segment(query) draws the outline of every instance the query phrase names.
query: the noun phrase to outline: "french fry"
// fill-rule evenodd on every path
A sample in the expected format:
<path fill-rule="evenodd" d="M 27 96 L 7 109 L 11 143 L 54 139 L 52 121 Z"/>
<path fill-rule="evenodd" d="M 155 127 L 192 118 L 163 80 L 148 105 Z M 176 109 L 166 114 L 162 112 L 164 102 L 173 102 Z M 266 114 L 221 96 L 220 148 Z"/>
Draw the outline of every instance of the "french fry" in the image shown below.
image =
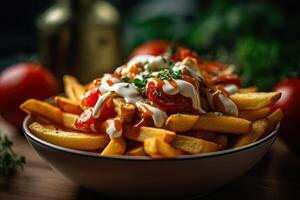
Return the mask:
<path fill-rule="evenodd" d="M 252 87 L 242 88 L 241 88 L 237 91 L 240 93 L 248 93 L 257 92 L 257 87 L 253 86 Z"/>
<path fill-rule="evenodd" d="M 176 148 L 189 153 L 194 154 L 209 152 L 216 151 L 220 149 L 220 147 L 219 145 L 212 142 L 206 141 L 199 138 L 196 138 L 188 136 L 180 135 L 178 133 L 176 137 L 171 144 L 173 146 Z"/>
<path fill-rule="evenodd" d="M 275 128 L 278 123 L 282 120 L 283 116 L 283 112 L 281 108 L 279 108 L 276 110 L 268 116 L 267 117 L 268 123 L 268 127 L 265 132 L 264 135 L 266 135 L 272 132 Z"/>
<path fill-rule="evenodd" d="M 144 140 L 144 148 L 145 152 L 153 158 L 159 159 L 164 158 L 170 158 L 178 156 L 183 154 L 181 151 L 173 147 L 169 144 L 165 142 L 161 139 L 152 137 L 153 138 L 148 138 Z"/>
<path fill-rule="evenodd" d="M 134 105 L 133 104 L 129 104 L 125 102 L 123 98 L 114 98 L 113 101 L 114 107 L 115 105 L 115 110 L 120 118 L 124 120 L 125 123 L 130 123 L 132 118 L 134 114 L 136 109 Z"/>
<path fill-rule="evenodd" d="M 61 126 L 65 126 L 67 128 L 78 131 L 91 132 L 103 132 L 104 129 L 105 131 L 104 124 L 104 123 L 100 124 L 99 127 L 100 130 L 90 129 L 91 128 L 86 129 L 82 128 L 83 129 L 80 129 L 75 126 L 75 122 L 79 116 L 74 114 L 62 112 L 59 108 L 48 103 L 38 100 L 34 99 L 30 99 L 21 104 L 20 108 L 27 113 L 34 116 L 38 116 L 49 120 Z"/>
<path fill-rule="evenodd" d="M 237 94 L 230 95 L 230 99 L 236 104 L 239 110 L 254 110 L 273 105 L 276 101 L 278 101 L 281 96 L 281 93 L 279 92 L 255 92 L 251 93 L 235 93 Z"/>
<path fill-rule="evenodd" d="M 57 106 L 58 107 L 63 111 L 69 113 L 80 115 L 83 111 L 80 105 L 77 101 L 73 101 L 67 98 L 60 96 L 55 96 L 54 99 Z"/>
<path fill-rule="evenodd" d="M 268 126 L 268 121 L 265 119 L 260 119 L 262 120 L 258 120 L 254 122 L 253 123 L 252 128 L 250 133 L 243 135 L 238 138 L 233 146 L 236 148 L 242 146 L 252 143 L 256 141 L 260 138 L 262 137 Z"/>
<path fill-rule="evenodd" d="M 198 121 L 199 117 L 198 115 L 178 114 L 173 114 L 168 117 L 165 123 L 164 129 L 165 127 L 165 129 L 177 132 L 183 132 L 188 131 L 192 129 L 196 123 Z"/>
<path fill-rule="evenodd" d="M 220 132 L 236 134 L 244 134 L 250 132 L 251 126 L 251 122 L 245 119 L 238 118 L 229 116 L 220 116 L 208 114 L 200 114 L 197 122 L 193 128 L 193 130 L 203 130 L 216 132 Z"/>
<path fill-rule="evenodd" d="M 135 156 L 146 156 L 146 153 L 145 153 L 143 145 L 139 145 L 135 147 L 130 149 L 126 152 L 126 155 Z"/>
<path fill-rule="evenodd" d="M 227 136 L 223 134 L 218 134 L 220 135 L 216 136 L 214 142 L 219 145 L 220 145 L 222 149 L 225 149 L 228 145 L 228 138 Z"/>
<path fill-rule="evenodd" d="M 48 142 L 61 146 L 74 149 L 85 150 L 94 150 L 98 149 L 103 148 L 108 144 L 109 140 L 108 136 L 104 134 L 97 134 L 85 133 L 69 131 L 65 131 L 60 129 L 53 126 L 45 126 L 37 122 L 33 122 L 33 123 L 29 125 L 29 128 L 33 134 L 42 139 Z"/>
<path fill-rule="evenodd" d="M 140 142 L 144 142 L 145 139 L 155 137 L 155 138 L 159 138 L 168 143 L 169 143 L 176 137 L 176 133 L 175 132 L 163 129 L 150 127 L 146 127 L 142 126 L 139 130 L 135 129 L 132 125 L 124 125 L 123 133 L 126 138 Z"/>
<path fill-rule="evenodd" d="M 269 108 L 271 107 L 265 107 L 263 108 L 258 109 L 254 110 L 240 111 L 239 112 L 239 117 L 242 118 L 246 119 L 250 121 L 254 121 L 264 118 L 269 114 L 271 109 Z"/>
<path fill-rule="evenodd" d="M 63 119 L 62 112 L 59 108 L 52 105 L 48 103 L 44 102 L 34 99 L 29 99 L 20 105 L 20 109 L 21 109 L 28 114 L 33 115 L 40 116 L 50 120 L 58 124 L 62 124 Z"/>
<path fill-rule="evenodd" d="M 64 89 L 66 96 L 70 99 L 74 101 L 80 102 L 81 100 L 81 96 L 85 93 L 86 89 L 85 86 L 81 85 L 75 77 L 68 75 L 64 75 L 63 79 L 64 85 Z"/>
<path fill-rule="evenodd" d="M 121 137 L 111 139 L 107 146 L 104 149 L 101 153 L 101 155 L 123 155 L 125 153 L 126 147 L 126 143 L 125 139 L 121 136 Z"/>
<path fill-rule="evenodd" d="M 215 132 L 207 131 L 189 131 L 183 134 L 189 136 L 193 137 L 198 138 L 209 141 L 214 141 L 216 136 L 216 133 Z"/>

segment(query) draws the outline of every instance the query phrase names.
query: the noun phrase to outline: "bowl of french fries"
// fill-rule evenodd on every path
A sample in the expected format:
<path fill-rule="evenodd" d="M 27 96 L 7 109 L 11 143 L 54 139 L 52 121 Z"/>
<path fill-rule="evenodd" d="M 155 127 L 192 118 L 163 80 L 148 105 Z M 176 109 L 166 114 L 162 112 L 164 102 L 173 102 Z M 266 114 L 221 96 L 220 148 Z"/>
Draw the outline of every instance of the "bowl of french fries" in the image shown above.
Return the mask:
<path fill-rule="evenodd" d="M 64 75 L 64 94 L 56 96 L 48 101 L 29 99 L 20 106 L 28 115 L 24 121 L 23 127 L 26 138 L 39 155 L 49 162 L 51 166 L 62 174 L 80 185 L 100 192 L 119 196 L 178 197 L 207 193 L 231 182 L 245 173 L 264 156 L 276 138 L 278 127 L 283 116 L 282 109 L 272 110 L 271 106 L 280 98 L 281 94 L 277 92 L 258 92 L 256 87 L 240 88 L 239 80 L 232 67 L 224 64 L 203 62 L 188 55 L 180 60 L 175 60 L 169 55 L 165 54 L 159 56 L 143 55 L 136 56 L 113 72 L 106 74 L 83 86 L 76 78 L 68 75 Z"/>

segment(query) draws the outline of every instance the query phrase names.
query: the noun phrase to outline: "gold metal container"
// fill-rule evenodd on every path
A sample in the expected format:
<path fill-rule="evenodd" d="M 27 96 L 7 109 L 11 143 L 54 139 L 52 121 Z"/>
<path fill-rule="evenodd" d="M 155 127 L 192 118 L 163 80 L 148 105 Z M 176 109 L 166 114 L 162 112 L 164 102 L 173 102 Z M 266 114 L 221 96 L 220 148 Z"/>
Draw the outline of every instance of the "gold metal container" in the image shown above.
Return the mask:
<path fill-rule="evenodd" d="M 111 5 L 105 1 L 91 0 L 58 0 L 55 4 L 43 13 L 37 20 L 38 36 L 38 50 L 39 58 L 42 64 L 47 67 L 60 78 L 67 73 L 78 77 L 80 81 L 85 83 L 94 78 L 100 76 L 105 72 L 111 71 L 113 67 L 119 65 L 121 61 L 120 22 L 118 11 Z"/>

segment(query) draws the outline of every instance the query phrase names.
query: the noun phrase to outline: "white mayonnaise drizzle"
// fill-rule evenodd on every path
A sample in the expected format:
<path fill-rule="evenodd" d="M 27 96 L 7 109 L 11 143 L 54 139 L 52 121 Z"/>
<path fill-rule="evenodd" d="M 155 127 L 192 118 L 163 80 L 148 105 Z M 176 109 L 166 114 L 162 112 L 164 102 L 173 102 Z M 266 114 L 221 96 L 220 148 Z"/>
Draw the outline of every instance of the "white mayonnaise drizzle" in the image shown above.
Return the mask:
<path fill-rule="evenodd" d="M 123 121 L 121 119 L 117 118 L 113 119 L 110 119 L 106 120 L 107 125 L 106 132 L 109 135 L 110 139 L 120 137 L 122 134 L 122 130 L 123 132 L 122 128 L 119 130 L 117 130 L 116 125 L 116 123 L 121 123 L 121 125 Z M 118 122 L 115 121 L 118 120 Z"/>
<path fill-rule="evenodd" d="M 136 104 L 136 102 L 141 101 L 143 101 L 143 98 L 142 98 L 134 85 L 129 83 L 117 83 L 115 84 L 109 88 L 109 92 L 110 91 L 116 92 L 119 96 L 124 97 L 126 103 Z"/>
<path fill-rule="evenodd" d="M 229 93 L 229 94 L 233 94 L 237 92 L 238 92 L 238 88 L 237 85 L 233 84 L 228 84 L 224 86 L 225 91 Z"/>
<path fill-rule="evenodd" d="M 233 116 L 238 116 L 238 109 L 236 105 L 232 100 L 227 97 L 226 97 L 221 93 L 215 94 L 211 94 L 209 91 L 207 94 L 207 99 L 209 104 L 212 108 L 216 109 L 216 108 L 213 101 L 213 95 L 219 95 L 217 96 L 220 101 L 224 107 L 224 114 L 227 114 Z M 218 92 L 217 90 L 216 92 Z"/>
<path fill-rule="evenodd" d="M 189 66 L 185 65 L 184 66 L 181 62 L 177 62 L 173 68 L 173 71 L 181 71 L 183 73 L 186 71 L 194 78 L 199 81 L 200 79 L 201 81 L 201 77 L 202 77 L 199 71 L 196 71 L 198 70 L 194 67 Z"/>
<path fill-rule="evenodd" d="M 122 83 L 115 83 L 115 84 L 111 86 L 107 85 L 108 86 L 103 87 L 103 92 L 107 92 L 101 96 L 99 97 L 97 102 L 94 108 L 93 115 L 95 118 L 99 117 L 100 110 L 101 106 L 108 96 L 114 92 L 119 96 L 123 97 L 126 103 L 128 103 L 136 105 L 139 110 L 139 106 L 144 106 L 152 112 L 152 118 L 156 127 L 162 127 L 167 117 L 167 114 L 163 111 L 148 104 L 144 102 L 146 101 L 140 96 L 140 94 L 137 89 L 133 84 L 121 82 Z M 98 87 L 102 88 L 102 84 Z"/>
<path fill-rule="evenodd" d="M 226 97 L 222 94 L 219 94 L 218 96 L 220 100 L 224 106 L 225 110 L 225 113 L 232 116 L 238 116 L 238 109 L 235 103 L 230 99 Z"/>
<path fill-rule="evenodd" d="M 173 87 L 170 83 L 170 82 L 166 80 L 162 80 L 164 81 L 163 87 L 162 85 L 162 88 L 164 92 L 165 93 L 169 95 L 175 95 L 179 93 L 180 91 L 179 87 Z"/>
<path fill-rule="evenodd" d="M 118 83 L 121 81 L 118 78 L 114 77 L 110 74 L 104 74 L 104 75 L 101 80 L 101 85 L 100 83 L 99 89 L 101 93 L 105 93 L 105 92 L 109 91 L 110 86 L 107 81 L 111 81 L 113 83 Z"/>
<path fill-rule="evenodd" d="M 137 108 L 143 112 L 143 107 L 147 107 L 145 108 L 149 110 L 152 112 L 152 118 L 154 123 L 156 127 L 161 127 L 165 124 L 164 123 L 168 117 L 167 114 L 163 111 L 146 103 L 144 103 L 140 101 L 136 103 Z"/>
<path fill-rule="evenodd" d="M 192 102 L 193 108 L 197 110 L 201 113 L 205 113 L 205 111 L 201 108 L 200 97 L 199 93 L 198 92 L 194 86 L 190 83 L 186 81 L 178 79 L 179 80 L 172 80 L 175 81 L 177 86 L 175 87 L 174 87 L 166 80 L 164 80 L 164 83 L 162 87 L 164 93 L 168 94 L 169 95 L 175 95 L 179 93 L 180 94 L 186 97 L 191 98 Z M 148 83 L 151 82 L 155 82 L 156 85 L 157 83 L 158 82 L 154 80 L 156 79 L 151 78 L 149 80 L 148 78 Z"/>
<path fill-rule="evenodd" d="M 145 64 L 144 68 L 145 70 L 149 70 L 156 71 L 162 68 L 167 68 L 169 66 L 169 62 L 168 59 L 162 56 L 158 56 L 154 57 L 151 57 L 153 58 L 149 59 L 148 63 Z"/>
<path fill-rule="evenodd" d="M 94 118 L 99 118 L 100 116 L 100 110 L 103 104 L 112 93 L 110 92 L 108 92 L 100 96 L 99 97 L 93 109 L 93 110 L 92 114 Z"/>

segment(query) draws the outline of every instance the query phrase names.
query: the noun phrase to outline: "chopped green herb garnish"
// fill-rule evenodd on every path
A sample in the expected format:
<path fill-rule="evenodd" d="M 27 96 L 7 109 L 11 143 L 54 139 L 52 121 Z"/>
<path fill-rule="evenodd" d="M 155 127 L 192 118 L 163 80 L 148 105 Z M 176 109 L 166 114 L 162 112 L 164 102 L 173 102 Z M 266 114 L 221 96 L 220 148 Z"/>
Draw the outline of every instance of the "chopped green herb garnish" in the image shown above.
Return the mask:
<path fill-rule="evenodd" d="M 1 136 L 0 134 L 0 176 L 5 176 L 10 175 L 10 174 L 15 172 L 17 168 L 19 168 L 23 169 L 23 165 L 25 164 L 25 157 L 23 156 L 17 156 L 15 152 L 12 149 L 12 147 L 13 143 L 6 137 L 8 136 Z"/>
<path fill-rule="evenodd" d="M 137 78 L 135 80 L 134 78 L 134 83 L 136 87 L 144 87 L 146 85 L 145 81 Z"/>
<path fill-rule="evenodd" d="M 130 80 L 130 78 L 126 76 L 121 79 L 125 82 L 129 82 Z"/>
<path fill-rule="evenodd" d="M 179 69 L 179 71 L 173 71 L 172 69 L 168 68 L 161 70 L 158 75 L 157 77 L 162 80 L 169 80 L 169 81 L 171 80 L 178 79 L 182 78 L 182 73 Z"/>

